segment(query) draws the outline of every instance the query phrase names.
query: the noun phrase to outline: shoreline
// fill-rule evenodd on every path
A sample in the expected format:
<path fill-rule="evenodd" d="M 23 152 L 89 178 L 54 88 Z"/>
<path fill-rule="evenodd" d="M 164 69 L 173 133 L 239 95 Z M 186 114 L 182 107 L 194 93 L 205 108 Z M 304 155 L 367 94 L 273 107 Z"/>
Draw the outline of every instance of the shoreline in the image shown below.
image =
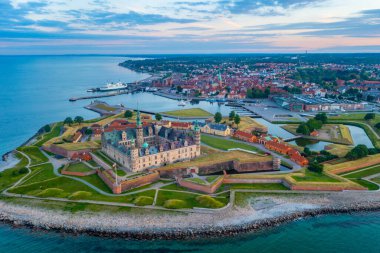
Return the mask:
<path fill-rule="evenodd" d="M 61 211 L 57 212 L 53 210 L 15 205 L 0 201 L 0 222 L 10 225 L 16 228 L 21 227 L 36 230 L 77 235 L 86 235 L 98 237 L 121 238 L 136 240 L 192 240 L 206 238 L 228 237 L 260 231 L 281 225 L 303 218 L 308 218 L 323 215 L 348 214 L 362 212 L 375 212 L 380 211 L 380 201 L 363 201 L 347 203 L 328 204 L 325 200 L 326 196 L 321 195 L 314 199 L 318 201 L 308 201 L 297 205 L 298 197 L 293 198 L 292 209 L 287 205 L 275 204 L 266 208 L 267 202 L 279 197 L 266 197 L 255 211 L 251 208 L 237 208 L 226 215 L 222 213 L 206 214 L 169 215 L 155 214 L 144 214 L 138 215 L 126 213 L 117 214 L 103 213 L 69 213 Z M 347 196 L 343 196 L 338 202 L 347 201 Z M 111 221 L 119 221 L 113 224 L 107 223 Z M 131 219 L 135 221 L 130 223 Z"/>

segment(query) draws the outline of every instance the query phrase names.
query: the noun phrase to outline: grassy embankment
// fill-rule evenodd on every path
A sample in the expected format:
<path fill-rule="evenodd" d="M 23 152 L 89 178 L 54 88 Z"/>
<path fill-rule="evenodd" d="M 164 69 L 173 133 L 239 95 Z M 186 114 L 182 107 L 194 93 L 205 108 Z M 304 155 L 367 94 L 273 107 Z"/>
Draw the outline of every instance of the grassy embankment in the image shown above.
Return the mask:
<path fill-rule="evenodd" d="M 254 162 L 270 161 L 272 160 L 271 156 L 263 156 L 252 154 L 246 152 L 240 151 L 231 151 L 227 152 L 216 152 L 205 156 L 201 156 L 190 161 L 178 163 L 170 164 L 159 169 L 164 170 L 169 170 L 179 168 L 183 168 L 195 166 L 197 167 L 206 166 L 212 164 L 220 163 L 229 161 L 233 160 L 237 160 L 243 163 Z"/>
<path fill-rule="evenodd" d="M 262 132 L 267 132 L 267 130 L 268 130 L 266 126 L 261 124 L 255 120 L 250 117 L 243 117 L 242 115 L 239 125 L 237 125 L 232 121 L 229 120 L 229 117 L 225 117 L 222 119 L 222 123 L 228 124 L 231 127 L 237 128 L 242 131 L 249 132 L 249 133 L 253 131 L 251 130 L 254 130 Z"/>
<path fill-rule="evenodd" d="M 375 127 L 376 124 L 380 122 L 380 116 L 379 114 L 375 114 L 375 119 L 371 120 L 364 120 L 366 113 L 352 113 L 348 114 L 344 114 L 337 116 L 332 116 L 328 118 L 328 122 L 332 124 L 343 124 L 356 126 L 362 128 L 366 133 L 372 142 L 375 147 L 380 148 L 380 139 L 376 136 L 375 131 L 378 135 L 380 134 L 380 130 Z"/>
<path fill-rule="evenodd" d="M 0 172 L 0 191 L 2 191 L 8 188 L 23 177 L 28 172 L 24 170 L 25 166 L 27 166 L 28 162 L 28 160 L 22 155 L 18 153 L 17 152 L 16 157 L 21 160 L 12 168 Z"/>
<path fill-rule="evenodd" d="M 191 117 L 189 118 L 196 117 L 210 117 L 213 115 L 207 111 L 200 108 L 192 108 L 190 109 L 186 109 L 170 111 L 163 112 L 160 114 L 167 115 L 177 117 Z"/>
<path fill-rule="evenodd" d="M 262 151 L 251 145 L 239 142 L 237 142 L 233 140 L 229 140 L 221 138 L 214 137 L 209 135 L 203 135 L 202 133 L 201 138 L 201 142 L 213 148 L 214 148 L 227 151 L 227 150 L 231 149 L 238 148 L 242 149 L 259 153 L 262 153 Z"/>
<path fill-rule="evenodd" d="M 81 199 L 111 202 L 133 203 L 136 198 L 140 196 L 154 197 L 155 190 L 149 190 L 127 196 L 106 196 L 101 194 L 84 184 L 70 178 L 56 176 L 53 172 L 52 164 L 43 164 L 45 165 L 37 166 L 32 168 L 32 173 L 23 181 L 21 185 L 11 189 L 10 192 L 19 194 L 28 195 L 44 198 L 49 197 L 73 199 L 77 200 Z M 90 175 L 92 176 L 80 177 L 80 178 L 85 180 L 103 190 L 110 191 L 101 179 L 96 175 Z"/>
<path fill-rule="evenodd" d="M 352 137 L 348 128 L 348 127 L 341 124 L 337 125 L 333 124 L 325 124 L 322 128 L 318 130 L 319 132 L 319 136 L 305 136 L 306 138 L 318 140 L 323 141 L 333 142 L 334 143 L 348 145 L 352 145 L 353 143 Z M 289 132 L 295 135 L 301 135 L 296 131 L 299 125 L 297 124 L 288 124 L 281 127 L 283 128 Z"/>
<path fill-rule="evenodd" d="M 70 163 L 72 164 L 68 164 L 70 165 L 66 167 L 66 170 L 72 172 L 83 172 L 83 173 L 92 171 L 94 170 L 85 164 L 83 163 Z"/>
<path fill-rule="evenodd" d="M 179 192 L 164 190 L 160 190 L 158 193 L 156 205 L 158 206 L 162 206 L 169 209 L 194 208 L 192 207 L 211 208 L 219 208 L 224 206 L 228 204 L 229 199 L 229 195 L 225 195 L 219 196 L 214 198 L 209 196 L 201 197 L 205 195 L 195 193 L 185 192 Z"/>
<path fill-rule="evenodd" d="M 374 165 L 376 166 L 371 166 L 357 171 L 345 173 L 339 175 L 341 176 L 357 183 L 363 186 L 368 188 L 370 190 L 378 190 L 379 186 L 371 181 L 375 182 L 380 183 L 380 182 L 376 181 L 376 178 L 370 181 L 363 179 L 366 177 L 374 175 L 380 173 L 380 166 L 378 165 Z"/>
<path fill-rule="evenodd" d="M 34 146 L 40 147 L 46 142 L 51 139 L 59 136 L 61 131 L 61 126 L 62 128 L 63 124 L 62 122 L 56 122 L 58 123 L 54 123 L 52 127 L 50 132 L 44 134 L 37 137 L 37 142 L 33 144 L 36 145 Z"/>
<path fill-rule="evenodd" d="M 49 161 L 48 160 L 48 158 L 40 151 L 38 147 L 34 146 L 23 146 L 16 149 L 24 153 L 31 159 L 31 164 L 29 165 L 35 165 Z"/>

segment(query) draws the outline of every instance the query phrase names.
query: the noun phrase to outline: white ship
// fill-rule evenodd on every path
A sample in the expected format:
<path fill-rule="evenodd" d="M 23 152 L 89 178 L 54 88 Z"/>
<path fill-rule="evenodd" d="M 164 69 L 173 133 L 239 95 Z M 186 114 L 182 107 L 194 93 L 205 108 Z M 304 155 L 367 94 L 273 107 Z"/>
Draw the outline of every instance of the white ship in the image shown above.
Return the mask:
<path fill-rule="evenodd" d="M 186 106 L 186 102 L 183 100 L 181 100 L 178 104 L 178 106 Z"/>
<path fill-rule="evenodd" d="M 106 86 L 98 88 L 97 87 L 97 91 L 103 92 L 119 90 L 127 89 L 128 85 L 120 82 L 116 82 L 118 83 L 107 83 Z"/>

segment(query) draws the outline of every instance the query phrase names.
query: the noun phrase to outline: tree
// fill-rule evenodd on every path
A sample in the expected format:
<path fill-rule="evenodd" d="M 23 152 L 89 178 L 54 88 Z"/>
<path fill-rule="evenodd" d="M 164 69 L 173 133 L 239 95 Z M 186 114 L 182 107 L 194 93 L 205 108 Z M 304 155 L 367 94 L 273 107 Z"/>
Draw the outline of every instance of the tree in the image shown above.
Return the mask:
<path fill-rule="evenodd" d="M 216 123 L 220 123 L 222 119 L 222 114 L 219 112 L 218 112 L 214 115 L 214 119 Z"/>
<path fill-rule="evenodd" d="M 74 122 L 80 125 L 82 122 L 83 124 L 84 118 L 81 116 L 77 116 L 74 118 Z"/>
<path fill-rule="evenodd" d="M 309 149 L 311 148 L 305 147 L 304 149 L 304 153 L 306 156 L 310 156 L 312 153 L 313 152 Z"/>
<path fill-rule="evenodd" d="M 308 167 L 308 170 L 318 173 L 322 173 L 324 168 L 324 165 L 319 163 L 315 161 L 314 161 L 310 163 Z"/>
<path fill-rule="evenodd" d="M 307 124 L 305 123 L 303 123 L 299 125 L 296 131 L 298 133 L 305 135 L 310 135 L 310 130 Z"/>
<path fill-rule="evenodd" d="M 155 118 L 157 121 L 161 121 L 162 119 L 162 115 L 158 113 L 155 114 Z"/>
<path fill-rule="evenodd" d="M 93 134 L 93 130 L 90 128 L 86 128 L 85 133 L 87 135 L 92 135 Z"/>
<path fill-rule="evenodd" d="M 184 89 L 180 86 L 178 86 L 176 87 L 177 93 L 181 93 L 183 90 Z"/>
<path fill-rule="evenodd" d="M 241 119 L 239 115 L 237 113 L 234 118 L 234 123 L 237 125 L 239 125 L 241 121 Z"/>
<path fill-rule="evenodd" d="M 126 110 L 124 113 L 124 117 L 128 119 L 132 118 L 133 116 L 133 111 L 129 110 Z"/>
<path fill-rule="evenodd" d="M 377 129 L 380 129 L 380 122 L 378 123 L 376 123 L 375 126 Z"/>
<path fill-rule="evenodd" d="M 368 121 L 376 118 L 374 117 L 376 116 L 375 113 L 367 113 L 364 118 L 364 119 Z"/>
<path fill-rule="evenodd" d="M 310 131 L 311 132 L 317 129 L 318 129 L 322 128 L 323 124 L 322 121 L 314 119 L 309 119 L 306 123 Z"/>
<path fill-rule="evenodd" d="M 44 126 L 44 130 L 46 133 L 51 131 L 51 128 L 49 124 L 48 124 Z"/>
<path fill-rule="evenodd" d="M 326 124 L 328 119 L 326 113 L 318 113 L 315 117 L 314 119 L 321 121 L 323 124 Z"/>
<path fill-rule="evenodd" d="M 233 121 L 236 114 L 235 111 L 231 111 L 229 115 L 229 120 L 232 121 Z"/>
<path fill-rule="evenodd" d="M 72 123 L 73 125 L 73 119 L 71 117 L 67 117 L 64 121 L 64 124 L 68 124 L 70 127 Z"/>
<path fill-rule="evenodd" d="M 365 157 L 369 154 L 369 150 L 368 150 L 367 146 L 363 145 L 364 144 L 359 144 L 350 151 L 347 153 L 345 157 L 348 159 L 353 160 L 359 159 Z"/>

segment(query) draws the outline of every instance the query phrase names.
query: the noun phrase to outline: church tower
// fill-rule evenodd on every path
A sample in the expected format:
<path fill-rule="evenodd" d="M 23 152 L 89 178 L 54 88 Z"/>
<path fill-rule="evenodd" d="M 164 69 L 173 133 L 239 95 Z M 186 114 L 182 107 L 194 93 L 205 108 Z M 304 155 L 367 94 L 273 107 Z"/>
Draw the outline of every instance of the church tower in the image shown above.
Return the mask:
<path fill-rule="evenodd" d="M 144 142 L 143 134 L 143 130 L 142 125 L 141 118 L 139 110 L 137 110 L 136 128 L 136 144 L 137 148 L 141 148 Z"/>

